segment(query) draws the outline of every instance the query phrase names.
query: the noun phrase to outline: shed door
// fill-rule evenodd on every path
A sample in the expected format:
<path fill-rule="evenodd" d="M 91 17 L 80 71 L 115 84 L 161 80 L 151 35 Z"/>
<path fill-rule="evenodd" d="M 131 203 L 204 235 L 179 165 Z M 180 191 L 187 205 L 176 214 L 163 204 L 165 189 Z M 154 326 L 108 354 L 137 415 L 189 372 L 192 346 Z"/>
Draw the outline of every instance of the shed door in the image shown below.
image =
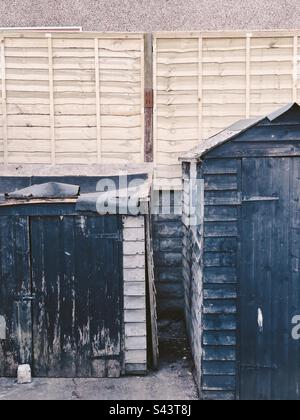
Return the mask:
<path fill-rule="evenodd" d="M 0 377 L 15 377 L 18 365 L 21 363 L 31 363 L 32 349 L 31 298 L 30 260 L 29 249 L 29 229 L 27 217 L 21 217 L 1 216 L 0 219 Z"/>
<path fill-rule="evenodd" d="M 300 341 L 295 335 L 294 317 L 300 314 L 300 179 L 300 159 L 276 158 L 278 159 L 243 159 L 243 192 L 244 196 L 242 210 L 242 254 L 240 288 L 241 338 L 240 360 L 241 364 L 240 395 L 241 399 L 300 399 Z"/>
<path fill-rule="evenodd" d="M 121 224 L 119 216 L 91 217 L 77 216 L 55 217 L 0 216 L 0 376 L 15 376 L 19 364 L 30 363 L 35 377 L 114 377 L 120 375 L 122 363 L 122 316 L 123 312 Z"/>

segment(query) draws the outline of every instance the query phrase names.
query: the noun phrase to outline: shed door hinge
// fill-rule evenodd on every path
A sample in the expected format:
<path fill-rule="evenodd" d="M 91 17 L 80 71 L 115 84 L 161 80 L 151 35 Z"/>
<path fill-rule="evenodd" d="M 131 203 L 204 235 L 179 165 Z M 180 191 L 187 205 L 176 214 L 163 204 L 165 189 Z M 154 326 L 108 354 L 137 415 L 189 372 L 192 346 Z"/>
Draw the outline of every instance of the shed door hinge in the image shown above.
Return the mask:
<path fill-rule="evenodd" d="M 148 108 L 153 109 L 154 105 L 154 94 L 153 89 L 146 88 L 145 91 L 145 108 Z"/>

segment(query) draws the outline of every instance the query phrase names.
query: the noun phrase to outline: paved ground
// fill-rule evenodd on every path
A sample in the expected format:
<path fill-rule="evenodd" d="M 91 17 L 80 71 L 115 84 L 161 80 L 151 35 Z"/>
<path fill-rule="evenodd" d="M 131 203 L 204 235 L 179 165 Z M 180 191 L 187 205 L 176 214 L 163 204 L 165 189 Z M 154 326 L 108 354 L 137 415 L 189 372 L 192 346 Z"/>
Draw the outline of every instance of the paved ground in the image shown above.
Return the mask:
<path fill-rule="evenodd" d="M 117 379 L 34 379 L 32 384 L 26 385 L 20 385 L 16 384 L 15 380 L 7 379 L 0 379 L 0 400 L 192 400 L 197 399 L 197 392 L 192 373 L 192 367 L 184 335 L 181 335 L 182 328 L 180 326 L 171 328 L 166 324 L 161 339 L 161 365 L 158 372 L 151 372 L 147 377 L 132 377 Z"/>

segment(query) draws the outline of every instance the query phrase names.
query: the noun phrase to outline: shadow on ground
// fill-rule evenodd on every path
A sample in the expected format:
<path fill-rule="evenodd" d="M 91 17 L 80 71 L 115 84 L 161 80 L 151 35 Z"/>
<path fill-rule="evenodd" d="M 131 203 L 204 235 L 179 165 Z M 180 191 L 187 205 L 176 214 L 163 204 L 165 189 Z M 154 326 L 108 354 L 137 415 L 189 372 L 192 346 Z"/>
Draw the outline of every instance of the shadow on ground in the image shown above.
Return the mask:
<path fill-rule="evenodd" d="M 0 400 L 193 400 L 197 399 L 197 392 L 192 373 L 192 365 L 183 326 L 181 322 L 168 323 L 160 324 L 160 350 L 161 354 L 159 371 L 151 372 L 145 377 L 128 377 L 117 379 L 42 379 L 34 378 L 32 384 L 26 385 L 19 385 L 12 379 L 0 378 Z"/>

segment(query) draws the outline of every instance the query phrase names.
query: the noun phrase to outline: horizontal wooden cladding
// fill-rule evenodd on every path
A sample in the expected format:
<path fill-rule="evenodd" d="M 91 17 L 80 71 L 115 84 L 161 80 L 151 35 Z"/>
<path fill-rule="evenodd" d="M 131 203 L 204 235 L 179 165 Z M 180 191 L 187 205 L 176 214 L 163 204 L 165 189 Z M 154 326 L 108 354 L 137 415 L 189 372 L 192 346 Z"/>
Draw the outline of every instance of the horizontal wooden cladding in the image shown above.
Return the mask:
<path fill-rule="evenodd" d="M 0 74 L 5 76 L 5 85 L 1 92 L 1 113 L 6 112 L 7 118 L 3 118 L 7 132 L 7 143 L 6 163 L 55 163 L 59 164 L 110 163 L 143 163 L 144 152 L 143 147 L 144 125 L 143 109 L 144 97 L 144 36 L 140 34 L 77 33 L 75 37 L 65 33 L 10 33 L 1 32 L 0 36 L 3 40 L 4 51 L 0 64 Z"/>
<path fill-rule="evenodd" d="M 155 127 L 156 161 L 161 165 L 176 166 L 177 157 L 182 154 L 183 141 L 189 149 L 191 142 L 210 137 L 240 119 L 265 115 L 287 103 L 299 100 L 299 74 L 300 69 L 299 56 L 299 31 L 233 32 L 204 33 L 195 32 L 179 33 L 155 33 L 155 72 L 156 116 Z M 161 144 L 166 141 L 173 141 L 167 153 Z M 166 178 L 171 177 L 172 170 L 163 174 Z M 177 148 L 175 142 L 179 143 Z"/>
<path fill-rule="evenodd" d="M 228 144 L 223 146 L 219 149 L 215 151 L 210 153 L 209 156 L 214 157 L 218 157 L 222 156 L 223 158 L 230 157 L 239 157 L 241 158 L 245 156 L 250 157 L 263 157 L 267 155 L 271 157 L 291 157 L 300 156 L 300 141 L 290 141 L 288 139 L 286 143 L 279 143 L 275 141 L 272 143 L 271 141 L 261 142 L 250 142 L 246 144 L 244 142 L 234 143 Z"/>
<path fill-rule="evenodd" d="M 203 326 L 204 330 L 209 331 L 236 331 L 237 327 L 237 318 L 236 314 L 220 314 L 217 316 L 214 314 L 205 314 L 203 317 Z"/>
<path fill-rule="evenodd" d="M 204 375 L 203 380 L 203 390 L 206 391 L 235 391 L 236 385 L 236 378 L 233 376 L 228 375 L 226 376 L 208 375 Z"/>
<path fill-rule="evenodd" d="M 145 222 L 143 216 L 135 217 L 127 216 L 123 221 L 123 267 L 124 289 L 124 302 L 125 344 L 125 370 L 127 374 L 141 373 L 145 373 L 147 369 L 147 329 L 146 306 L 146 272 L 145 249 Z"/>

